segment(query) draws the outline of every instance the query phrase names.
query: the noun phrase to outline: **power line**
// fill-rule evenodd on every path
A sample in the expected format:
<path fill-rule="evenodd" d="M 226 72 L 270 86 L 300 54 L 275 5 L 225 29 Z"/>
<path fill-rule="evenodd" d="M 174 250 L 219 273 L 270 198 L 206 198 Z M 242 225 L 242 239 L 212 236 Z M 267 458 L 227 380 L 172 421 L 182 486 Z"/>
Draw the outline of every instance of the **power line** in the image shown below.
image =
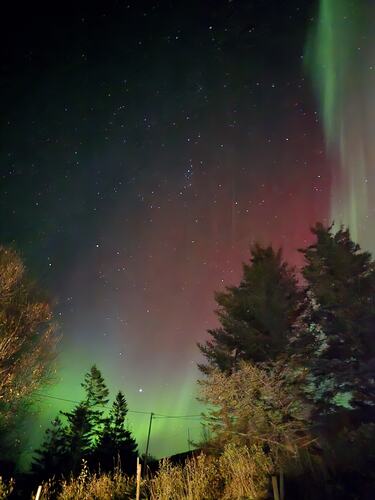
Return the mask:
<path fill-rule="evenodd" d="M 137 410 L 128 410 L 129 413 L 141 414 L 145 415 L 149 415 L 150 419 L 147 437 L 146 451 L 144 457 L 144 468 L 146 473 L 146 470 L 149 449 L 152 423 L 153 419 L 169 419 L 184 420 L 188 420 L 196 422 L 200 421 L 204 417 L 200 414 L 184 415 L 173 415 L 157 414 L 153 412 L 149 412 Z M 80 404 L 80 402 L 75 400 L 39 393 L 35 393 L 35 395 L 43 398 L 47 398 L 76 404 Z M 190 451 L 190 441 L 188 445 Z"/>
<path fill-rule="evenodd" d="M 37 396 L 53 399 L 68 402 L 76 404 L 80 404 L 80 401 L 73 400 L 45 394 L 37 393 L 34 394 Z M 151 412 L 144 411 L 132 410 L 128 410 L 128 412 L 140 414 L 145 414 L 149 415 L 150 413 Z"/>
<path fill-rule="evenodd" d="M 154 414 L 154 419 L 166 419 L 164 418 L 171 419 L 191 419 L 202 418 L 202 416 L 197 414 L 198 415 L 162 415 Z"/>
<path fill-rule="evenodd" d="M 150 415 L 152 413 L 154 419 L 165 418 L 184 419 L 197 418 L 197 417 L 201 418 L 201 415 L 198 414 L 194 415 L 169 415 L 159 414 L 148 411 L 132 410 L 129 409 L 128 412 L 131 413 Z M 49 395 L 48 394 L 34 393 L 37 396 L 43 397 L 56 400 L 72 403 L 76 404 L 80 404 L 80 401 L 73 400 L 65 398 Z"/>
<path fill-rule="evenodd" d="M 63 401 L 74 403 L 80 404 L 79 403 L 81 402 L 59 397 L 43 394 L 37 393 L 33 393 L 37 396 L 45 397 L 48 398 Z"/>

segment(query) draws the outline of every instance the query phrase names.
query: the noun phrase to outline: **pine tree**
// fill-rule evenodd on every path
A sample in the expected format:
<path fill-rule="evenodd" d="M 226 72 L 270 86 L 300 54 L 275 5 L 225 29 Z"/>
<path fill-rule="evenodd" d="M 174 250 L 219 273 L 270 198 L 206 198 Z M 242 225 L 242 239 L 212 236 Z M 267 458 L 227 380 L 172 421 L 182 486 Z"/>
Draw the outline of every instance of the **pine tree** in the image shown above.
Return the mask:
<path fill-rule="evenodd" d="M 112 470 L 118 460 L 123 471 L 127 473 L 133 473 L 135 468 L 137 453 L 137 444 L 131 433 L 127 428 L 126 423 L 126 419 L 128 411 L 126 399 L 121 391 L 119 391 L 114 402 L 113 402 L 109 417 L 106 421 L 105 426 L 103 430 L 96 449 L 95 456 L 100 465 L 101 470 Z"/>
<path fill-rule="evenodd" d="M 63 426 L 60 418 L 55 419 L 51 429 L 47 430 L 47 437 L 41 449 L 36 452 L 37 456 L 33 468 L 34 472 L 42 475 L 47 474 L 43 477 L 47 478 L 52 466 L 53 474 L 58 475 L 71 473 L 75 474 L 81 470 L 83 458 L 91 462 L 93 454 L 106 426 L 106 420 L 104 414 L 108 400 L 109 392 L 99 369 L 94 365 L 85 376 L 82 385 L 85 391 L 85 399 L 69 412 L 59 412 L 66 420 L 67 425 Z"/>
<path fill-rule="evenodd" d="M 221 326 L 208 332 L 212 338 L 203 345 L 199 344 L 199 348 L 207 360 L 208 364 L 200 365 L 200 369 L 206 374 L 212 367 L 216 367 L 223 371 L 232 371 L 240 360 L 256 362 L 261 362 L 275 359 L 285 351 L 292 326 L 295 320 L 298 302 L 298 295 L 296 279 L 293 270 L 282 259 L 281 250 L 275 252 L 272 247 L 263 247 L 256 245 L 251 248 L 251 263 L 243 265 L 243 276 L 239 286 L 227 287 L 225 292 L 216 293 L 215 298 L 218 305 L 217 315 Z"/>
<path fill-rule="evenodd" d="M 34 461 L 32 465 L 32 471 L 38 478 L 42 479 L 47 477 L 58 476 L 63 472 L 69 457 L 67 448 L 66 429 L 63 425 L 61 419 L 58 417 L 52 421 L 52 427 L 46 430 L 46 436 L 41 448 L 35 451 Z"/>
<path fill-rule="evenodd" d="M 61 412 L 67 418 L 67 426 L 65 434 L 65 445 L 68 457 L 65 464 L 66 470 L 71 470 L 74 474 L 80 471 L 83 459 L 88 458 L 92 447 L 92 415 L 90 410 L 85 402 L 79 404 L 70 412 Z"/>
<path fill-rule="evenodd" d="M 109 391 L 104 381 L 104 379 L 99 369 L 94 364 L 88 373 L 85 374 L 84 381 L 81 385 L 84 388 L 86 395 L 84 403 L 88 410 L 91 427 L 91 433 L 90 438 L 93 446 L 94 446 L 103 428 L 106 419 L 103 417 L 106 406 L 109 401 Z"/>
<path fill-rule="evenodd" d="M 80 385 L 84 388 L 86 395 L 85 401 L 90 408 L 105 407 L 108 402 L 109 391 L 105 384 L 104 379 L 99 369 L 94 364 L 88 373 L 86 373 L 84 377 L 84 382 Z"/>
<path fill-rule="evenodd" d="M 348 230 L 343 228 L 334 233 L 332 227 L 326 228 L 318 223 L 312 230 L 316 238 L 316 242 L 303 251 L 306 262 L 302 271 L 306 284 L 306 293 L 301 315 L 295 326 L 291 346 L 300 365 L 308 368 L 311 374 L 309 387 L 312 399 L 316 402 L 318 415 L 328 414 L 343 406 L 356 408 L 375 405 L 375 381 L 373 375 L 373 368 L 375 356 L 375 267 L 370 254 L 362 251 L 359 246 L 352 241 Z"/>

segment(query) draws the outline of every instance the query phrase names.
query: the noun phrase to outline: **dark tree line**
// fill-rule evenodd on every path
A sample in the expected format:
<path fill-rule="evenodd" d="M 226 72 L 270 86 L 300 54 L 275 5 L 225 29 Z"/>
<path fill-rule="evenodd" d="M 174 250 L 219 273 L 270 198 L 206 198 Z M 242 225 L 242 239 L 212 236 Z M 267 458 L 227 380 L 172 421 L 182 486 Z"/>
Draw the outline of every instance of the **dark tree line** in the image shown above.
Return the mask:
<path fill-rule="evenodd" d="M 118 392 L 112 404 L 108 409 L 109 397 L 109 392 L 99 369 L 94 365 L 85 376 L 82 385 L 86 397 L 69 412 L 63 412 L 52 422 L 52 426 L 47 430 L 45 439 L 40 449 L 35 452 L 35 458 L 32 467 L 33 473 L 40 478 L 56 477 L 74 475 L 80 472 L 84 459 L 91 469 L 104 472 L 113 470 L 115 466 L 120 466 L 125 473 L 133 473 L 135 468 L 137 453 L 137 443 L 128 429 L 126 420 L 128 411 L 126 400 L 122 392 Z"/>

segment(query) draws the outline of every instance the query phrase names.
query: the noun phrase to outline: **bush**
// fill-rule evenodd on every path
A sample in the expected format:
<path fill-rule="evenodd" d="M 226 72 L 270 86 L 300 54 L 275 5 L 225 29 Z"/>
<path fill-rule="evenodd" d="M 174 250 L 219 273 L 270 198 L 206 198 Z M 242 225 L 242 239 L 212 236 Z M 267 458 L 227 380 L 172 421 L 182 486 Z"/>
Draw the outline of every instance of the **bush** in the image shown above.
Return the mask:
<path fill-rule="evenodd" d="M 309 413 L 299 392 L 300 379 L 304 374 L 294 373 L 283 361 L 266 364 L 257 364 L 246 362 L 241 362 L 238 369 L 229 375 L 218 370 L 212 370 L 206 379 L 200 381 L 202 400 L 210 409 L 206 418 L 211 437 L 205 445 L 208 450 L 221 450 L 225 444 L 235 443 L 240 446 L 246 446 L 250 449 L 254 446 L 266 449 L 273 461 L 274 473 L 285 467 L 292 460 L 297 459 L 301 451 L 309 448 L 314 441 L 309 432 Z"/>

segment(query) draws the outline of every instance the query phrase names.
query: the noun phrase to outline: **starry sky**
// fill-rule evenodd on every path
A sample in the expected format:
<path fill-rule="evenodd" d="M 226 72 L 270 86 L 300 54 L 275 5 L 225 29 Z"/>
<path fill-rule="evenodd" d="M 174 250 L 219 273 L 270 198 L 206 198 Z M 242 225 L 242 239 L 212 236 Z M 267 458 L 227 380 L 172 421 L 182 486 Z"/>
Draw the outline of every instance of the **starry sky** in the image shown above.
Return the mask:
<path fill-rule="evenodd" d="M 298 266 L 301 260 L 296 249 L 309 243 L 309 226 L 319 220 L 330 221 L 332 179 L 337 159 L 327 153 L 318 95 L 304 63 L 306 39 L 315 24 L 319 9 L 316 1 L 276 0 L 107 1 L 103 2 L 53 4 L 28 4 L 7 13 L 1 33 L 0 241 L 17 246 L 32 272 L 54 300 L 62 334 L 56 385 L 42 391 L 55 397 L 75 400 L 81 397 L 79 382 L 92 363 L 98 364 L 112 392 L 122 388 L 131 410 L 147 413 L 130 413 L 130 422 L 143 452 L 150 410 L 163 415 L 194 415 L 201 411 L 196 396 L 197 363 L 200 359 L 196 343 L 207 338 L 206 329 L 216 325 L 213 293 L 226 285 L 237 283 L 252 241 L 283 246 L 285 256 Z M 159 456 L 187 449 L 187 435 L 199 437 L 199 419 L 158 419 L 154 421 L 150 453 Z M 58 410 L 70 408 L 72 403 L 40 397 L 41 414 L 35 422 L 37 437 Z"/>

